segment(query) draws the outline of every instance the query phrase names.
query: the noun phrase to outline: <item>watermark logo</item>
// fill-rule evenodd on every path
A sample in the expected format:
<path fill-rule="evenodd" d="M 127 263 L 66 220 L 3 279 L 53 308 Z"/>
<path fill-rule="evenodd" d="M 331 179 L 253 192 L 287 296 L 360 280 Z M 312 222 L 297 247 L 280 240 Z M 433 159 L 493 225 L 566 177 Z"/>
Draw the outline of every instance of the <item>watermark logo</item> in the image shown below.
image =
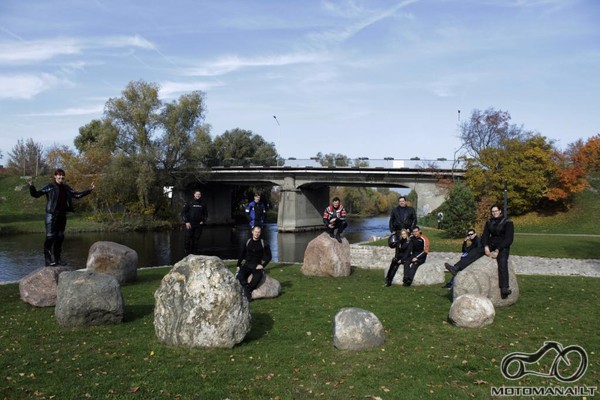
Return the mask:
<path fill-rule="evenodd" d="M 508 379 L 515 380 L 527 375 L 532 375 L 547 378 L 553 378 L 565 383 L 571 383 L 576 381 L 584 375 L 588 366 L 588 356 L 585 350 L 581 347 L 577 345 L 571 345 L 564 348 L 561 343 L 553 341 L 548 341 L 534 353 L 521 353 L 517 352 L 506 355 L 503 359 L 501 365 L 502 374 Z M 531 364 L 535 363 L 543 357 L 547 352 L 556 351 L 555 357 L 548 372 L 543 372 L 532 370 L 528 370 L 526 364 Z"/>
<path fill-rule="evenodd" d="M 528 375 L 555 379 L 563 383 L 572 383 L 577 381 L 586 373 L 588 366 L 588 355 L 583 347 L 576 345 L 563 346 L 560 342 L 548 341 L 533 353 L 526 353 L 516 352 L 507 354 L 501 361 L 501 371 L 504 377 L 511 380 L 517 380 Z M 576 386 L 563 387 L 559 386 L 503 386 L 491 388 L 491 396 L 498 396 L 594 396 L 598 387 Z M 549 370 L 539 371 L 540 365 L 538 361 L 547 355 L 546 360 L 552 360 Z M 553 354 L 555 359 L 550 359 Z"/>

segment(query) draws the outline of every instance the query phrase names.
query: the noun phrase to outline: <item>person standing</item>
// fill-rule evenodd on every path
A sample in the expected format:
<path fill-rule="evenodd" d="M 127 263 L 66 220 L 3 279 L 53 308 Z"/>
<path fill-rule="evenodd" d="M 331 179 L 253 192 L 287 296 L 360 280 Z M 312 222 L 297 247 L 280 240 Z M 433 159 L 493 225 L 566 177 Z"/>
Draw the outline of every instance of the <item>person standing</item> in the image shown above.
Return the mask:
<path fill-rule="evenodd" d="M 399 238 L 401 229 L 405 229 L 412 232 L 417 223 L 417 217 L 414 208 L 407 205 L 406 197 L 401 195 L 398 199 L 399 205 L 392 210 L 389 221 L 389 229 L 390 233 L 396 233 Z"/>
<path fill-rule="evenodd" d="M 508 260 L 510 251 L 510 247 L 514 239 L 514 226 L 512 221 L 502 215 L 502 211 L 497 205 L 493 205 L 490 209 L 491 213 L 491 218 L 486 222 L 481 240 L 486 257 L 487 256 L 497 260 L 499 284 L 502 299 L 506 299 L 512 292 L 509 287 L 509 279 Z"/>
<path fill-rule="evenodd" d="M 267 212 L 265 204 L 261 200 L 261 195 L 258 193 L 254 193 L 254 200 L 249 203 L 245 208 L 246 215 L 249 222 L 250 227 L 251 231 L 255 226 L 262 227 L 264 226 Z"/>
<path fill-rule="evenodd" d="M 412 247 L 412 242 L 409 237 L 409 233 L 406 229 L 402 229 L 400 233 L 400 238 L 396 244 L 395 251 L 395 255 L 391 263 L 386 276 L 386 285 L 387 287 L 391 286 L 396 273 L 398 269 L 400 264 L 406 265 L 409 261 L 409 257 L 411 253 Z"/>
<path fill-rule="evenodd" d="M 342 233 L 348 225 L 346 221 L 347 216 L 347 212 L 345 208 L 341 203 L 339 197 L 334 197 L 331 204 L 326 208 L 323 214 L 323 221 L 326 227 L 327 232 L 331 238 L 335 237 L 337 241 L 341 243 L 342 241 L 341 235 Z"/>
<path fill-rule="evenodd" d="M 32 178 L 28 182 L 30 194 L 34 199 L 46 195 L 45 223 L 46 235 L 43 249 L 45 264 L 47 266 L 53 266 L 58 265 L 63 266 L 68 264 L 62 258 L 62 247 L 64 240 L 67 218 L 67 212 L 73 211 L 72 198 L 78 199 L 90 194 L 95 187 L 93 181 L 87 190 L 79 192 L 74 190 L 64 182 L 66 172 L 62 169 L 56 169 L 54 172 L 54 180 L 44 186 L 38 191 L 35 187 Z"/>
<path fill-rule="evenodd" d="M 185 225 L 184 246 L 186 255 L 193 254 L 200 254 L 199 248 L 200 238 L 202 234 L 204 225 L 208 217 L 208 211 L 205 202 L 201 199 L 202 195 L 200 190 L 195 190 L 192 200 L 184 205 L 181 212 L 181 216 Z"/>
<path fill-rule="evenodd" d="M 425 263 L 429 249 L 429 241 L 427 237 L 423 235 L 419 226 L 415 226 L 412 231 L 412 235 L 410 239 L 411 243 L 411 250 L 407 260 L 404 264 L 404 274 L 403 281 L 404 285 L 409 286 L 412 284 L 415 275 L 419 266 Z"/>
<path fill-rule="evenodd" d="M 261 238 L 262 229 L 259 225 L 252 228 L 252 237 L 248 239 L 242 248 L 237 264 L 238 271 L 237 278 L 241 285 L 248 300 L 251 301 L 252 297 L 252 291 L 256 289 L 262 280 L 264 273 L 266 267 L 272 258 L 272 254 L 269 244 Z M 252 276 L 251 281 L 248 283 L 248 276 Z"/>
<path fill-rule="evenodd" d="M 452 265 L 448 263 L 444 264 L 446 269 L 451 273 L 453 277 L 443 288 L 449 289 L 453 286 L 455 275 L 473 263 L 484 255 L 484 250 L 480 239 L 477 235 L 475 229 L 468 229 L 467 235 L 462 244 L 462 252 L 461 259 L 456 264 Z"/>

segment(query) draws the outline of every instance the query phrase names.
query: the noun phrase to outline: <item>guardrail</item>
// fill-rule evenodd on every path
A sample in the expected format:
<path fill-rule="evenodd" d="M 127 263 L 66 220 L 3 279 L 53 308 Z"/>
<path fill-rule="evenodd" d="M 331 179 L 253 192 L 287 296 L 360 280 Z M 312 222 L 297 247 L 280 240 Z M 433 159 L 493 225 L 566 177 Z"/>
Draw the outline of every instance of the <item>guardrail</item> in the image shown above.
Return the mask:
<path fill-rule="evenodd" d="M 269 163 L 255 161 L 251 158 L 239 159 L 226 159 L 221 163 L 214 164 L 211 168 L 249 168 L 272 167 L 309 168 L 373 168 L 396 169 L 436 169 L 447 170 L 456 169 L 460 170 L 465 168 L 465 162 L 443 159 L 428 160 L 430 159 L 396 159 L 392 158 L 376 159 L 371 159 L 363 157 L 352 159 L 340 159 L 328 162 L 327 161 L 321 162 L 316 158 L 303 159 L 290 157 L 292 158 L 274 160 Z"/>

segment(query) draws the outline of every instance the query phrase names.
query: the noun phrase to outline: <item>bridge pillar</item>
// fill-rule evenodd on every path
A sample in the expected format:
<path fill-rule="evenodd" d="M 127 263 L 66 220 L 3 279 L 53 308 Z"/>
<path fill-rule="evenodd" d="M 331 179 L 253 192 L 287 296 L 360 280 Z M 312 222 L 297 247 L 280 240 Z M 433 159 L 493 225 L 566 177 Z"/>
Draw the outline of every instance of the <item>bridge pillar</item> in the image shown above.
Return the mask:
<path fill-rule="evenodd" d="M 323 227 L 322 216 L 322 212 L 329 203 L 329 188 L 325 186 L 301 188 L 296 188 L 294 184 L 294 178 L 290 177 L 286 177 L 280 191 L 280 197 L 277 226 L 279 232 L 295 232 L 311 230 L 315 230 Z"/>
<path fill-rule="evenodd" d="M 433 182 L 417 182 L 409 186 L 417 193 L 417 202 L 416 211 L 418 216 L 424 216 L 430 213 L 441 205 L 445 201 L 445 197 L 447 193 L 447 188 Z"/>
<path fill-rule="evenodd" d="M 231 224 L 235 222 L 232 216 L 232 187 L 225 185 L 210 185 L 207 195 L 205 196 L 203 191 L 202 199 L 207 203 L 208 213 L 209 213 L 208 222 L 209 225 Z"/>

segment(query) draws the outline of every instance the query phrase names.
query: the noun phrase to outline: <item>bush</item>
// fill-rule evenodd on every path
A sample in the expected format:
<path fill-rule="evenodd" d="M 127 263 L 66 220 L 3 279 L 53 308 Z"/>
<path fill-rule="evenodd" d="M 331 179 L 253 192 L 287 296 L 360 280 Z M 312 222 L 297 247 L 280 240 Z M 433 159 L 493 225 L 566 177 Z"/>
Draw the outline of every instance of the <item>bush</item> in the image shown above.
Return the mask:
<path fill-rule="evenodd" d="M 468 229 L 472 228 L 476 220 L 476 205 L 474 197 L 470 190 L 462 181 L 457 181 L 450 190 L 446 198 L 446 200 L 438 210 L 443 212 L 443 216 L 442 227 L 445 231 L 448 237 L 457 238 L 463 237 Z"/>

